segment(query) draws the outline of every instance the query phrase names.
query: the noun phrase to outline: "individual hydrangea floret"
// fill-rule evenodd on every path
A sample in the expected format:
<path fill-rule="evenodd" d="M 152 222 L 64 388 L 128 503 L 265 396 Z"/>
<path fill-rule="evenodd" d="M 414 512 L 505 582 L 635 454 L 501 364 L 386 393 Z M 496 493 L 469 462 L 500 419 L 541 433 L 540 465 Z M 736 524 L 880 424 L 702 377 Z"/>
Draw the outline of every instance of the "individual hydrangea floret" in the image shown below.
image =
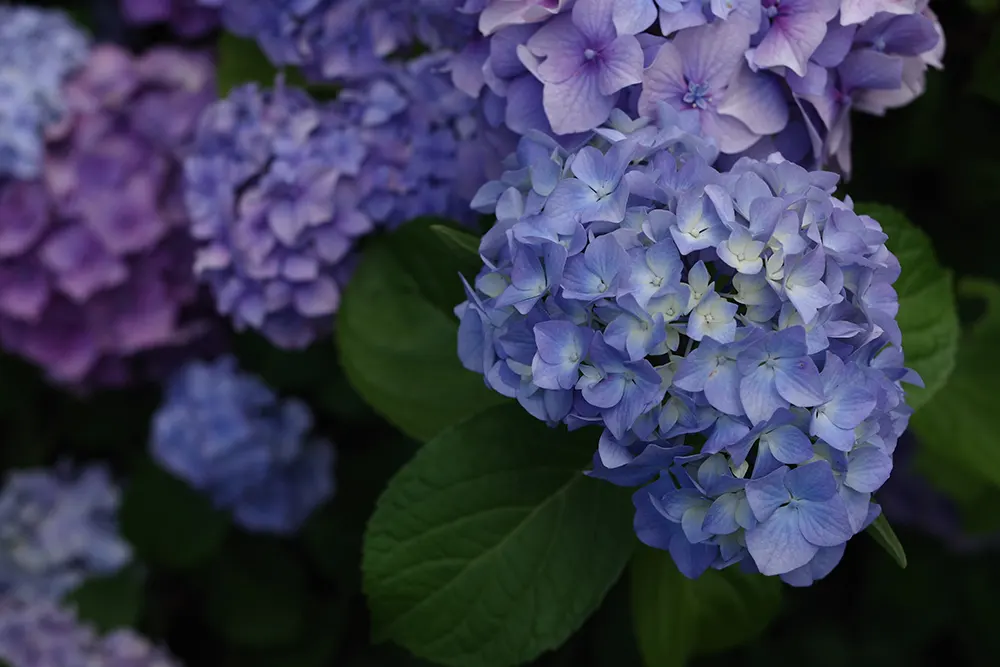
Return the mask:
<path fill-rule="evenodd" d="M 188 38 L 203 37 L 218 26 L 218 12 L 211 1 L 197 0 L 120 0 L 121 14 L 128 23 L 143 27 L 158 24 L 168 24 L 178 35 Z"/>
<path fill-rule="evenodd" d="M 379 226 L 391 227 L 427 214 L 469 220 L 468 202 L 481 184 L 499 173 L 500 160 L 507 149 L 495 149 L 476 114 L 476 103 L 449 85 L 448 78 L 436 71 L 441 59 L 431 57 L 393 68 L 362 87 L 345 89 L 333 103 L 320 104 L 298 89 L 279 84 L 274 90 L 263 91 L 254 85 L 241 86 L 207 110 L 201 121 L 195 148 L 186 163 L 188 209 L 193 222 L 192 235 L 200 242 L 194 271 L 211 286 L 220 312 L 232 318 L 237 329 L 254 328 L 281 348 L 302 348 L 330 332 L 343 286 L 352 271 L 355 241 Z"/>
<path fill-rule="evenodd" d="M 27 599 L 17 595 L 0 595 L 0 660 L 11 667 L 69 667 L 73 666 L 104 667 L 177 667 L 178 663 L 167 651 L 154 645 L 130 629 L 115 630 L 102 638 L 92 627 L 80 623 L 72 611 L 60 607 L 53 601 L 42 599 Z"/>
<path fill-rule="evenodd" d="M 6 476 L 0 492 L 0 593 L 56 599 L 80 585 L 87 577 L 113 574 L 131 561 L 131 547 L 117 532 L 117 514 L 120 502 L 120 491 L 104 467 L 91 466 L 76 473 L 67 466 L 61 466 L 54 471 L 41 469 L 11 471 Z"/>
<path fill-rule="evenodd" d="M 44 173 L 38 180 L 0 182 L 0 341 L 4 347 L 40 365 L 55 381 L 76 387 L 125 384 L 171 366 L 209 331 L 207 321 L 199 316 L 199 287 L 191 272 L 193 249 L 183 202 L 181 156 L 193 134 L 197 116 L 214 96 L 214 72 L 210 61 L 202 55 L 158 47 L 137 58 L 112 45 L 93 49 L 85 67 L 63 88 L 67 111 L 60 122 L 49 128 Z"/>
<path fill-rule="evenodd" d="M 477 18 L 471 14 L 481 8 L 481 0 L 300 0 L 276 2 L 272 0 L 198 0 L 202 6 L 219 8 L 223 25 L 237 35 L 255 39 L 274 64 L 300 67 L 312 80 L 361 81 L 383 69 L 388 58 L 398 56 L 421 45 L 431 50 L 463 48 L 474 36 Z"/>
<path fill-rule="evenodd" d="M 60 11 L 18 6 L 0 6 L 0 182 L 6 177 L 25 179 L 34 178 L 40 173 L 44 154 L 44 129 L 59 119 L 63 112 L 62 85 L 66 77 L 83 65 L 88 53 L 88 38 Z"/>
<path fill-rule="evenodd" d="M 238 371 L 235 358 L 225 357 L 212 363 L 192 362 L 177 373 L 168 385 L 164 402 L 154 416 L 151 440 L 152 455 L 162 467 L 211 497 L 217 507 L 230 511 L 236 522 L 248 530 L 284 534 L 296 531 L 315 508 L 331 497 L 334 491 L 333 469 L 335 453 L 331 443 L 309 436 L 314 420 L 306 403 L 295 399 L 282 400 L 258 378 Z"/>
<path fill-rule="evenodd" d="M 495 213 L 498 222 L 481 240 L 482 269 L 460 307 L 459 355 L 465 367 L 482 374 L 488 387 L 517 401 L 538 419 L 575 428 L 595 423 L 603 428 L 591 475 L 624 485 L 649 484 L 635 493 L 636 530 L 643 543 L 670 551 L 681 572 L 690 577 L 735 563 L 800 586 L 824 576 L 838 563 L 846 542 L 870 523 L 880 510 L 870 499 L 890 475 L 893 449 L 910 416 L 900 381 L 920 383 L 903 365 L 894 283 L 901 270 L 878 223 L 833 196 L 837 175 L 807 171 L 775 154 L 765 161 L 741 158 L 727 174 L 711 168 L 716 149 L 690 132 L 703 123 L 694 110 L 680 114 L 661 104 L 656 123 L 616 116 L 591 144 L 569 153 L 544 136 L 525 136 L 502 181 L 484 186 L 473 205 Z"/>
<path fill-rule="evenodd" d="M 486 0 L 479 15 L 482 40 L 469 45 L 451 62 L 455 84 L 469 95 L 481 98 L 492 117 L 520 135 L 532 130 L 557 135 L 563 145 L 573 145 L 578 137 L 605 123 L 614 107 L 632 115 L 652 115 L 658 103 L 698 111 L 704 135 L 714 140 L 730 165 L 743 155 L 762 159 L 778 150 L 789 160 L 812 167 L 834 163 L 843 173 L 850 173 L 850 110 L 879 114 L 912 101 L 923 92 L 926 67 L 940 67 L 944 48 L 942 31 L 926 0 L 734 0 L 723 2 L 700 0 L 583 0 L 541 3 L 525 0 Z"/>

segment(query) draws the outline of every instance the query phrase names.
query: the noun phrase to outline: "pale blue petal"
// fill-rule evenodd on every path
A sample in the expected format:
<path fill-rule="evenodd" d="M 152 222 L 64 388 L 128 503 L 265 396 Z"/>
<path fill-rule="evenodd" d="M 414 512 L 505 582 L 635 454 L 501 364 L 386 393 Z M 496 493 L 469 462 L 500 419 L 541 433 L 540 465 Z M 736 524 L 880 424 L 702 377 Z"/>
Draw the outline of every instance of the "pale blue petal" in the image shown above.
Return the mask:
<path fill-rule="evenodd" d="M 798 509 L 786 505 L 777 510 L 765 521 L 746 533 L 747 548 L 757 567 L 762 574 L 770 576 L 788 573 L 808 563 L 818 551 L 819 547 L 807 541 L 800 531 Z"/>

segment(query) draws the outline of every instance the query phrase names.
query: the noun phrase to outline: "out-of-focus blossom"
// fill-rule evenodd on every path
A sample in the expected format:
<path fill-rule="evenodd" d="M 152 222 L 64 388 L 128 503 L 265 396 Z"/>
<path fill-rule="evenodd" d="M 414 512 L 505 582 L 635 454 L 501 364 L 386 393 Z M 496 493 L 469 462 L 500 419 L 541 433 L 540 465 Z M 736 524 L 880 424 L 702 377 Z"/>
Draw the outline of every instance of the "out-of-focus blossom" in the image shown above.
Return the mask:
<path fill-rule="evenodd" d="M 271 92 L 252 85 L 238 88 L 203 114 L 193 155 L 186 161 L 187 201 L 193 224 L 192 233 L 200 243 L 194 270 L 213 290 L 220 313 L 231 316 L 237 328 L 256 328 L 280 348 L 302 348 L 330 331 L 344 283 L 352 270 L 355 240 L 379 226 L 391 227 L 426 214 L 469 220 L 468 203 L 480 185 L 500 172 L 503 150 L 490 143 L 496 133 L 484 133 L 475 102 L 452 87 L 447 76 L 436 71 L 441 59 L 432 56 L 392 69 L 361 87 L 347 89 L 331 104 L 318 104 L 302 91 L 280 84 Z"/>
<path fill-rule="evenodd" d="M 193 253 L 183 201 L 181 160 L 200 112 L 214 96 L 214 71 L 207 57 L 168 48 L 154 49 L 137 58 L 111 45 L 94 48 L 85 67 L 64 86 L 66 114 L 48 129 L 44 173 L 40 180 L 0 182 L 0 343 L 41 366 L 55 381 L 75 386 L 122 385 L 170 365 L 211 327 L 197 316 L 198 287 L 191 272 Z"/>
<path fill-rule="evenodd" d="M 847 541 L 879 515 L 871 496 L 890 476 L 893 449 L 910 416 L 900 382 L 921 382 L 903 363 L 894 283 L 901 270 L 878 223 L 833 196 L 837 175 L 804 169 L 775 154 L 765 162 L 743 157 L 726 174 L 709 167 L 717 151 L 693 133 L 704 120 L 694 108 L 679 114 L 662 102 L 655 123 L 616 115 L 592 143 L 574 152 L 562 151 L 551 137 L 526 136 L 512 161 L 511 177 L 485 186 L 472 204 L 498 218 L 479 246 L 484 266 L 456 313 L 461 318 L 457 348 L 464 367 L 482 374 L 488 387 L 517 401 L 537 419 L 574 428 L 593 423 L 604 426 L 591 474 L 621 485 L 649 484 L 635 493 L 637 535 L 645 544 L 670 551 L 680 571 L 689 577 L 734 564 L 802 586 L 826 575 L 839 561 Z"/>
<path fill-rule="evenodd" d="M 202 0 L 120 0 L 121 12 L 126 21 L 135 25 L 144 26 L 162 23 L 169 24 L 178 35 L 189 38 L 196 38 L 207 34 L 218 26 L 218 12 L 211 4 Z"/>
<path fill-rule="evenodd" d="M 117 518 L 121 493 L 104 467 L 92 466 L 75 473 L 65 465 L 55 470 L 17 470 L 8 473 L 0 490 L 0 594 L 58 599 L 90 577 L 112 574 L 131 561 L 131 547 L 118 535 Z"/>
<path fill-rule="evenodd" d="M 44 129 L 62 116 L 64 106 L 62 88 L 64 79 L 83 64 L 88 52 L 88 39 L 63 12 L 29 7 L 5 7 L 0 7 L 0 183 L 6 177 L 25 179 L 36 177 L 41 170 L 44 152 Z"/>
<path fill-rule="evenodd" d="M 152 454 L 160 465 L 212 498 L 218 507 L 231 511 L 236 522 L 249 530 L 282 534 L 295 532 L 315 508 L 334 493 L 333 465 L 335 451 L 329 442 L 308 437 L 314 423 L 307 404 L 294 399 L 282 400 L 258 378 L 238 372 L 235 359 L 227 357 L 212 363 L 192 362 L 177 373 L 169 384 L 163 404 L 154 416 L 151 443 Z"/>
<path fill-rule="evenodd" d="M 200 5 L 219 8 L 224 26 L 233 33 L 255 39 L 274 64 L 299 66 L 313 80 L 361 81 L 384 68 L 388 59 L 420 44 L 430 49 L 461 49 L 475 36 L 477 18 L 469 13 L 481 3 L 475 0 L 199 0 Z"/>
<path fill-rule="evenodd" d="M 0 660 L 12 667 L 176 667 L 178 663 L 165 650 L 151 644 L 148 640 L 129 629 L 116 630 L 102 638 L 90 627 L 79 623 L 74 613 L 58 606 L 52 601 L 40 599 L 29 599 L 9 594 L 0 596 Z"/>

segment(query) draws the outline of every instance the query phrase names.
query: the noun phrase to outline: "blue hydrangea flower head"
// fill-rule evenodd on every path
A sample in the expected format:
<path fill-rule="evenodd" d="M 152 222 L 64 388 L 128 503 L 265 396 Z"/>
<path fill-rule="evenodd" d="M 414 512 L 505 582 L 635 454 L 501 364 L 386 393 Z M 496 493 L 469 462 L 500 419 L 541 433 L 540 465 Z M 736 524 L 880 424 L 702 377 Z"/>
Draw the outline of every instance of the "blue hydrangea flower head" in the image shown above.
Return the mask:
<path fill-rule="evenodd" d="M 65 466 L 53 470 L 16 470 L 8 473 L 0 492 L 0 593 L 57 599 L 90 577 L 112 574 L 130 562 L 132 555 L 130 545 L 118 534 L 116 517 L 120 502 L 120 491 L 105 468 L 98 466 L 84 468 L 77 473 Z"/>
<path fill-rule="evenodd" d="M 162 467 L 211 497 L 217 506 L 231 512 L 236 522 L 249 530 L 282 534 L 294 532 L 315 508 L 332 496 L 334 489 L 333 468 L 335 451 L 330 443 L 309 435 L 313 425 L 312 415 L 305 403 L 294 399 L 282 400 L 258 378 L 239 372 L 234 357 L 225 357 L 212 363 L 192 362 L 178 372 L 167 387 L 163 404 L 154 416 L 150 446 L 154 458 Z"/>
<path fill-rule="evenodd" d="M 503 151 L 494 148 L 471 100 L 451 87 L 446 76 L 436 71 L 441 59 L 430 57 L 392 68 L 361 87 L 347 88 L 333 103 L 319 104 L 300 90 L 280 84 L 266 92 L 253 85 L 241 87 L 208 109 L 202 117 L 194 150 L 186 161 L 187 203 L 192 220 L 192 234 L 200 243 L 194 270 L 212 288 L 219 312 L 231 317 L 238 329 L 255 328 L 281 348 L 302 348 L 330 332 L 343 285 L 352 271 L 356 239 L 380 226 L 393 226 L 425 214 L 470 219 L 467 203 L 487 177 L 498 174 Z"/>
<path fill-rule="evenodd" d="M 87 36 L 62 12 L 31 7 L 5 7 L 0 7 L 0 177 L 33 178 L 40 173 L 44 151 L 44 129 L 60 118 L 63 112 L 62 85 L 67 76 L 82 66 L 89 48 Z"/>
<path fill-rule="evenodd" d="M 11 667 L 72 667 L 82 665 L 97 667 L 177 667 L 178 662 L 164 650 L 153 645 L 145 638 L 128 629 L 117 630 L 101 638 L 92 627 L 79 623 L 73 611 L 58 606 L 54 601 L 43 599 L 30 599 L 14 595 L 0 595 L 0 659 Z"/>
<path fill-rule="evenodd" d="M 551 424 L 604 427 L 590 475 L 623 485 L 646 485 L 635 493 L 637 535 L 644 543 L 669 551 L 682 572 L 689 577 L 734 564 L 802 586 L 824 576 L 838 563 L 846 542 L 880 513 L 870 498 L 889 477 L 895 445 L 910 416 L 900 382 L 921 382 L 903 363 L 894 281 L 901 270 L 878 223 L 832 195 L 838 179 L 833 173 L 806 170 L 774 154 L 765 161 L 743 158 L 724 174 L 710 166 L 718 149 L 697 136 L 697 110 L 680 113 L 661 103 L 656 122 L 618 116 L 587 145 L 569 153 L 545 136 L 525 136 L 501 180 L 484 186 L 473 204 L 496 215 L 497 223 L 481 240 L 483 267 L 460 307 L 459 355 L 464 366 L 483 375 L 487 385 Z"/>
<path fill-rule="evenodd" d="M 220 8 L 223 25 L 233 33 L 256 40 L 272 62 L 277 65 L 291 65 L 299 67 L 314 80 L 361 81 L 384 68 L 388 58 L 420 44 L 431 50 L 463 48 L 475 34 L 476 19 L 465 5 L 479 0 L 198 0 L 202 6 Z"/>
<path fill-rule="evenodd" d="M 93 47 L 83 68 L 64 84 L 65 113 L 58 122 L 48 127 L 43 174 L 34 180 L 0 179 L 0 345 L 41 366 L 55 382 L 83 389 L 154 379 L 204 342 L 213 328 L 191 268 L 194 249 L 184 208 L 180 157 L 193 136 L 196 119 L 215 94 L 213 65 L 205 55 L 159 46 L 137 57 L 111 44 Z"/>

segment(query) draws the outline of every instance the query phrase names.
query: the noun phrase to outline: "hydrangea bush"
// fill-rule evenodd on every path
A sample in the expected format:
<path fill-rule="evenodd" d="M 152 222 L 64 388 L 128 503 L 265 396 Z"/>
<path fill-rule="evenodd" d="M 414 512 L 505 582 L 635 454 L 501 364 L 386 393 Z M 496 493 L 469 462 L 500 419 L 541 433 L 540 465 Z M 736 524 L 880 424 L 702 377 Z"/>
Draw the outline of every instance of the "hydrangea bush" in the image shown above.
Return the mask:
<path fill-rule="evenodd" d="M 991 665 L 996 540 L 967 537 L 1000 535 L 996 411 L 1000 293 L 995 261 L 997 60 L 1000 8 L 984 0 L 798 0 L 60 0 L 0 8 L 0 534 L 0 667 L 121 667 L 442 665 L 446 667 L 747 665 L 800 661 L 937 667 L 941 654 Z M 906 454 L 914 440 L 922 484 Z"/>

